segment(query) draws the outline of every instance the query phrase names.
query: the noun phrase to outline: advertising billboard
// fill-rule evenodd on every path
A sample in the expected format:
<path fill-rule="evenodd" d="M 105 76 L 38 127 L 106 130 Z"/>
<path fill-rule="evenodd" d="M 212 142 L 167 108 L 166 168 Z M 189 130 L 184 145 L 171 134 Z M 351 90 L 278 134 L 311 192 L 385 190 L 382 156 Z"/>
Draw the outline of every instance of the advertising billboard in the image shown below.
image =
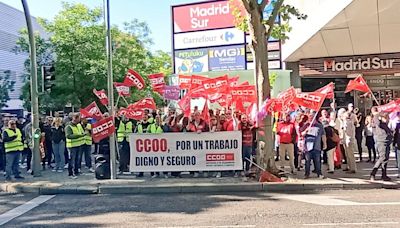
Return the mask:
<path fill-rule="evenodd" d="M 187 50 L 175 51 L 174 56 L 175 56 L 174 60 L 175 64 L 175 73 L 180 74 L 189 74 L 203 72 L 207 72 L 208 70 L 208 49 L 194 49 L 190 50 Z"/>
<path fill-rule="evenodd" d="M 184 49 L 202 47 L 219 46 L 223 45 L 238 44 L 244 43 L 244 33 L 238 29 L 234 28 L 230 28 L 228 29 L 222 29 L 206 31 L 195 32 L 175 34 L 174 37 L 174 45 L 175 49 Z"/>
<path fill-rule="evenodd" d="M 278 69 L 281 69 L 281 61 L 277 60 L 279 61 L 268 61 L 268 68 L 271 70 L 276 69 L 274 70 Z M 250 70 L 254 69 L 255 67 L 255 66 L 254 62 L 247 62 L 247 69 Z"/>
<path fill-rule="evenodd" d="M 221 28 L 234 27 L 234 17 L 232 14 L 232 10 L 229 5 L 229 1 L 216 1 L 212 2 L 178 6 L 174 6 L 172 10 L 173 18 L 174 29 L 174 33 L 188 32 Z"/>
<path fill-rule="evenodd" d="M 210 71 L 233 70 L 242 70 L 246 68 L 245 53 L 245 49 L 244 45 L 235 45 L 233 46 L 227 46 L 223 47 L 211 48 L 209 50 L 209 69 Z"/>

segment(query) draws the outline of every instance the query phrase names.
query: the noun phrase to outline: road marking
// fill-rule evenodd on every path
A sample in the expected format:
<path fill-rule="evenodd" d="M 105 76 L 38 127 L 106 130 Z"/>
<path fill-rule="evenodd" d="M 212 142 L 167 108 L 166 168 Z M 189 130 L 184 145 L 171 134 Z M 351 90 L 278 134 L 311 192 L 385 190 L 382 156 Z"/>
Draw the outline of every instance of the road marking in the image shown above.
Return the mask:
<path fill-rule="evenodd" d="M 221 226 L 175 226 L 161 227 L 157 227 L 160 228 L 252 228 L 257 227 L 254 225 L 225 225 Z"/>
<path fill-rule="evenodd" d="M 373 225 L 396 225 L 400 223 L 398 222 L 361 222 L 359 223 L 329 223 L 311 224 L 303 224 L 303 226 L 338 226 L 356 226 Z"/>
<path fill-rule="evenodd" d="M 35 198 L 29 201 L 24 204 L 17 207 L 5 213 L 0 215 L 0 226 L 5 224 L 17 217 L 22 215 L 33 209 L 43 203 L 55 197 L 55 195 L 43 195 Z"/>
<path fill-rule="evenodd" d="M 325 206 L 367 206 L 386 205 L 400 205 L 400 202 L 384 202 L 370 203 L 356 202 L 340 199 L 336 199 L 335 196 L 331 196 L 311 195 L 279 195 L 276 197 L 272 197 L 274 198 L 281 199 L 285 199 L 303 202 L 313 204 Z"/>

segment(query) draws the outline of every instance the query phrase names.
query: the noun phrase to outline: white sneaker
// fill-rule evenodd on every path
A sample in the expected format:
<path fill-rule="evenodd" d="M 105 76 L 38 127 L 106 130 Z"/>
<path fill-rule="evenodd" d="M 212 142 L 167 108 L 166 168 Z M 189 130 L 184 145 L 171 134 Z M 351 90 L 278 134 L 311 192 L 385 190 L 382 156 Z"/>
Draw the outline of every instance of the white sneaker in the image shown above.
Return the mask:
<path fill-rule="evenodd" d="M 92 168 L 93 167 L 89 168 L 89 172 L 94 173 L 96 171 Z"/>
<path fill-rule="evenodd" d="M 68 164 L 65 164 L 64 169 L 68 169 Z"/>
<path fill-rule="evenodd" d="M 77 179 L 77 176 L 73 175 L 69 177 L 72 179 Z"/>
<path fill-rule="evenodd" d="M 193 178 L 198 178 L 199 177 L 199 173 L 195 172 L 197 173 L 194 173 Z"/>
<path fill-rule="evenodd" d="M 152 176 L 150 177 L 153 178 L 153 179 L 159 177 L 157 176 L 159 175 L 155 174 Z"/>
<path fill-rule="evenodd" d="M 32 172 L 32 169 L 31 169 L 27 170 L 28 175 L 29 174 L 32 174 L 33 170 Z"/>
<path fill-rule="evenodd" d="M 58 169 L 57 172 L 59 173 L 63 173 L 63 170 L 62 169 Z"/>
<path fill-rule="evenodd" d="M 56 172 L 58 170 L 54 168 L 53 170 L 52 168 L 52 172 Z"/>
<path fill-rule="evenodd" d="M 222 174 L 221 176 L 221 172 L 217 172 L 216 177 L 217 178 L 221 178 Z"/>
<path fill-rule="evenodd" d="M 168 174 L 165 174 L 164 177 L 166 179 L 168 179 L 169 178 Z"/>

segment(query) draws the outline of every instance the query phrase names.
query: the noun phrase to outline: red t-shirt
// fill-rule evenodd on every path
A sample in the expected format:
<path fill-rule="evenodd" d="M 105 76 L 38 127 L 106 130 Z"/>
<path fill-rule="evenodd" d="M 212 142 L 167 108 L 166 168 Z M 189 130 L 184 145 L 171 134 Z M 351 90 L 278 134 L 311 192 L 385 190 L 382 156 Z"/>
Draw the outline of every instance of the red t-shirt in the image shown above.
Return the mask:
<path fill-rule="evenodd" d="M 245 146 L 252 146 L 253 144 L 253 133 L 250 125 L 248 123 L 246 126 L 242 126 L 242 123 L 239 123 L 238 129 L 242 131 L 242 144 Z"/>
<path fill-rule="evenodd" d="M 277 128 L 277 133 L 280 137 L 280 143 L 286 143 L 284 144 L 293 143 L 293 136 L 295 133 L 295 126 L 293 123 L 289 122 L 290 123 L 283 122 L 279 122 Z"/>

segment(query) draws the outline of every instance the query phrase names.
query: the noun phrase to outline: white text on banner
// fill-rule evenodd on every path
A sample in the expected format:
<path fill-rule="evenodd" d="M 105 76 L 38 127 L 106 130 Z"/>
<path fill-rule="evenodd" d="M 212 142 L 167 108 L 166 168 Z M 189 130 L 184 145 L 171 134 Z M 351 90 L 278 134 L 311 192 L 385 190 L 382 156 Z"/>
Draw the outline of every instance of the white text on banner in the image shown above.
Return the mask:
<path fill-rule="evenodd" d="M 173 133 L 151 134 L 130 134 L 130 149 L 131 153 L 130 168 L 130 172 L 147 172 L 180 171 L 208 171 L 231 170 L 241 170 L 243 162 L 242 159 L 242 133 L 239 131 L 230 131 L 232 132 L 196 133 Z"/>

